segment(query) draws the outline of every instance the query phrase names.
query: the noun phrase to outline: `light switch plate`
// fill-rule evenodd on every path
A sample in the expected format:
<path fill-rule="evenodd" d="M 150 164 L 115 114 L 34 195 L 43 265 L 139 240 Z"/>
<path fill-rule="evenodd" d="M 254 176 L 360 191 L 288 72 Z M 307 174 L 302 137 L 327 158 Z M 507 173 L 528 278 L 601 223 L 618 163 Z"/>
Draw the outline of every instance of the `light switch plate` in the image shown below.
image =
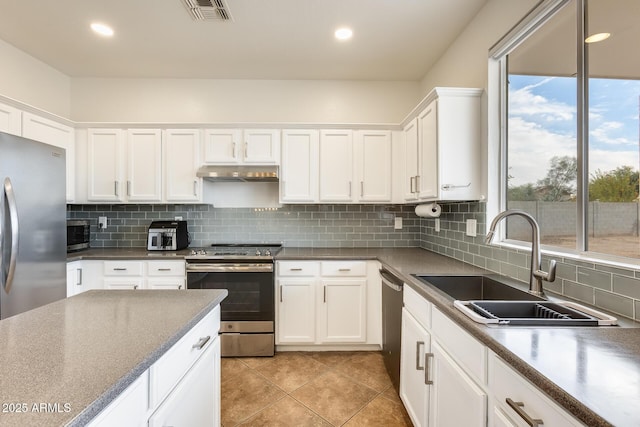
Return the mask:
<path fill-rule="evenodd" d="M 402 217 L 395 217 L 394 224 L 394 229 L 399 230 L 403 228 L 403 222 Z"/>
<path fill-rule="evenodd" d="M 435 218 L 435 223 L 434 228 L 435 226 L 435 232 L 440 232 L 440 218 Z"/>
<path fill-rule="evenodd" d="M 466 224 L 466 235 L 472 237 L 476 237 L 477 235 L 477 220 L 475 219 L 467 219 Z"/>

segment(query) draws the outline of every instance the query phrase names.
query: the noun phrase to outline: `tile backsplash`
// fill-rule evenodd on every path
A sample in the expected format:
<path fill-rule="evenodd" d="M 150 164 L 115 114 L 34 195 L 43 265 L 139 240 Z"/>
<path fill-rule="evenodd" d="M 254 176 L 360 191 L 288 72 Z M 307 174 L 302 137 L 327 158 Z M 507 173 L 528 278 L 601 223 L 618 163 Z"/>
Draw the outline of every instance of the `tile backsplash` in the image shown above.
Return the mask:
<path fill-rule="evenodd" d="M 486 225 L 486 205 L 482 202 L 443 203 L 440 219 L 440 232 L 435 232 L 435 219 L 421 218 L 420 246 L 424 248 L 525 282 L 529 282 L 530 266 L 530 252 L 515 250 L 486 245 L 484 232 Z M 562 257 L 552 257 L 557 261 L 556 280 L 552 283 L 544 282 L 544 287 L 548 292 L 558 294 L 582 302 L 589 303 L 631 319 L 640 320 L 640 270 L 636 269 L 613 267 L 593 262 L 578 261 L 574 259 Z M 477 219 L 479 236 L 471 237 L 465 235 L 467 219 Z M 547 271 L 550 257 L 543 255 L 542 268 Z"/>
<path fill-rule="evenodd" d="M 435 232 L 435 219 L 417 217 L 414 212 L 415 206 L 406 205 L 285 205 L 276 209 L 230 208 L 216 208 L 210 205 L 68 205 L 67 218 L 92 219 L 92 247 L 145 247 L 147 228 L 152 220 L 173 218 L 180 216 L 188 221 L 192 240 L 191 246 L 206 246 L 212 243 L 244 243 L 281 242 L 288 247 L 421 247 L 525 282 L 529 280 L 530 256 L 528 252 L 485 245 L 484 232 L 486 225 L 486 207 L 484 202 L 443 203 L 439 232 Z M 592 304 L 632 319 L 640 320 L 640 270 L 612 267 L 592 262 L 577 261 L 569 258 L 555 257 L 557 263 L 557 277 L 554 283 L 544 283 L 546 290 L 575 300 Z M 465 234 L 467 219 L 476 219 L 478 236 L 470 237 Z M 107 216 L 109 225 L 105 231 L 97 230 L 97 216 Z M 394 217 L 402 217 L 403 227 L 399 230 L 394 229 Z M 543 258 L 543 270 L 548 268 L 549 256 Z"/>
<path fill-rule="evenodd" d="M 207 246 L 213 243 L 281 243 L 288 247 L 417 247 L 420 243 L 420 219 L 414 215 L 414 206 L 390 205 L 285 205 L 279 208 L 216 208 L 210 205 L 195 204 L 191 205 L 68 205 L 67 218 L 91 219 L 92 247 L 145 247 L 148 227 L 152 220 L 169 220 L 179 217 L 187 220 L 193 247 Z M 108 219 L 108 229 L 97 230 L 97 218 L 105 215 Z M 394 229 L 395 217 L 403 217 L 402 229 Z"/>

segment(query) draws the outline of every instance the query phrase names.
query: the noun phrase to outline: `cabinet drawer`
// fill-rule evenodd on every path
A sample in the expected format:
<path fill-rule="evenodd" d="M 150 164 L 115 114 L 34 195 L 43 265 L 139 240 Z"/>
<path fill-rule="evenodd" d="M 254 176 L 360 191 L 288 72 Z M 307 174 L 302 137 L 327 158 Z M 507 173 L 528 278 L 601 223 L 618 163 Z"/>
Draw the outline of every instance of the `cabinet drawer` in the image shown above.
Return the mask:
<path fill-rule="evenodd" d="M 327 261 L 321 263 L 321 275 L 325 277 L 354 276 L 366 276 L 366 261 Z"/>
<path fill-rule="evenodd" d="M 143 276 L 143 261 L 104 261 L 104 276 Z"/>
<path fill-rule="evenodd" d="M 147 272 L 148 276 L 185 276 L 185 263 L 180 261 L 173 262 L 159 261 L 149 261 L 147 264 L 148 270 Z"/>
<path fill-rule="evenodd" d="M 150 369 L 151 406 L 154 407 L 161 402 L 210 345 L 217 339 L 220 326 L 220 307 L 218 306 L 195 326 L 158 360 Z"/>
<path fill-rule="evenodd" d="M 301 261 L 280 261 L 277 263 L 278 267 L 278 276 L 314 276 L 318 275 L 320 270 L 319 263 L 315 262 Z"/>
<path fill-rule="evenodd" d="M 524 405 L 519 407 L 522 413 L 534 419 L 541 419 L 544 426 L 582 426 L 583 424 L 546 396 L 525 378 L 508 366 L 505 362 L 491 351 L 488 358 L 488 381 L 489 389 L 498 404 L 503 409 L 504 413 L 518 425 L 527 425 L 522 416 L 517 413 L 507 402 L 507 398 L 514 402 L 519 402 Z"/>
<path fill-rule="evenodd" d="M 449 353 L 475 380 L 481 384 L 486 384 L 487 375 L 486 371 L 487 351 L 486 347 L 436 308 L 432 309 L 432 332 Z"/>
<path fill-rule="evenodd" d="M 431 305 L 428 301 L 406 284 L 403 288 L 403 302 L 404 306 L 419 323 L 426 329 L 431 329 Z"/>

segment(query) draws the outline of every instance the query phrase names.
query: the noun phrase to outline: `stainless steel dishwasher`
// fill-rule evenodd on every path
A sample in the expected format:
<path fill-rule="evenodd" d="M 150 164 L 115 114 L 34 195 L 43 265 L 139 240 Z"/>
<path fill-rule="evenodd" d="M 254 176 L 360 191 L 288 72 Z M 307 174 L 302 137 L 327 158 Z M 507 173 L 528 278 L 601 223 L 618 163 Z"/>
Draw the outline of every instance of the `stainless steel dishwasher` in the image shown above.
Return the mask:
<path fill-rule="evenodd" d="M 386 270 L 381 269 L 380 273 L 382 280 L 382 323 L 383 321 L 382 336 L 384 362 L 396 391 L 399 391 L 400 373 L 401 328 L 402 320 L 403 294 L 403 282 Z"/>

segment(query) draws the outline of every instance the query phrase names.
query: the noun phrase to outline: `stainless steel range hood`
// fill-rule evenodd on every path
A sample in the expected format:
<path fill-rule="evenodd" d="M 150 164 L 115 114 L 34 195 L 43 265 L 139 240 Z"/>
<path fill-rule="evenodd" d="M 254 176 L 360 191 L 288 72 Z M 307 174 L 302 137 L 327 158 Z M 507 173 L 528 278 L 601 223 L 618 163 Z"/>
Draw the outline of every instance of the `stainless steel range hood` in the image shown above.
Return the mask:
<path fill-rule="evenodd" d="M 261 166 L 247 165 L 239 166 L 233 165 L 231 166 L 202 166 L 197 172 L 197 177 L 201 177 L 208 181 L 219 182 L 278 182 L 278 166 L 271 166 L 267 165 Z"/>

